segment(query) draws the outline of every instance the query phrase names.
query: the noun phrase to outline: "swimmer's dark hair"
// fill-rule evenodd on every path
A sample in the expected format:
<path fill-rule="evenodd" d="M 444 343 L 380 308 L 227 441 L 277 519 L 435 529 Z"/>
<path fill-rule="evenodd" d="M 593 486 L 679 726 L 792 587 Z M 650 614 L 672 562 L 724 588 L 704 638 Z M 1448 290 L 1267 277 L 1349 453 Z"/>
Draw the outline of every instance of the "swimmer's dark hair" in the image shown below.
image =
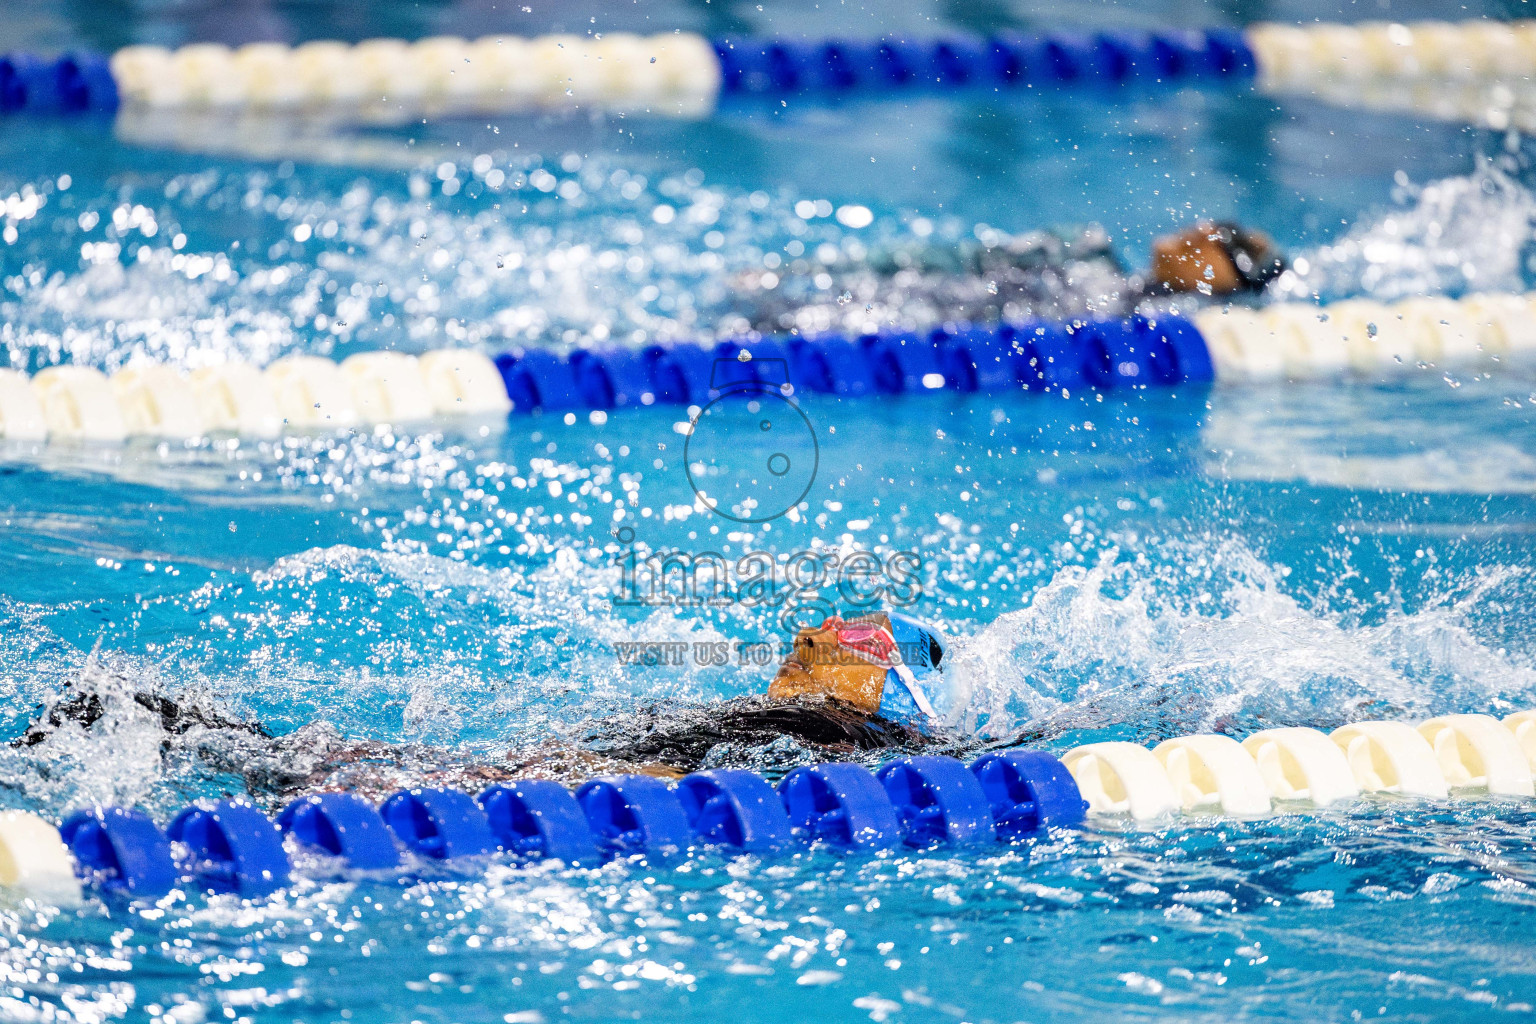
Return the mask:
<path fill-rule="evenodd" d="M 179 702 L 157 694 L 137 691 L 132 693 L 132 701 L 157 716 L 162 730 L 169 735 L 183 735 L 194 728 L 239 730 L 266 739 L 272 739 L 272 734 L 258 722 L 233 718 L 213 709 L 189 702 Z M 43 742 L 53 732 L 68 722 L 89 730 L 106 715 L 106 707 L 99 693 L 92 690 L 72 690 L 52 705 L 38 707 L 34 720 L 25 732 L 9 744 L 14 747 L 30 747 Z"/>

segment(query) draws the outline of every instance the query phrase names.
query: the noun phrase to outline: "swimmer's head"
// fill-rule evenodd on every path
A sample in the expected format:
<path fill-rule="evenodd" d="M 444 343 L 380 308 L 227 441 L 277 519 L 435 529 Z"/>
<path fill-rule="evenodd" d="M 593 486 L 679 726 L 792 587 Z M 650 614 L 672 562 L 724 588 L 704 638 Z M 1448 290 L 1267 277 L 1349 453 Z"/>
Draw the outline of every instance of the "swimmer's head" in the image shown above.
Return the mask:
<path fill-rule="evenodd" d="M 889 629 L 889 622 L 882 614 L 852 620 L 830 617 L 819 626 L 802 628 L 796 636 L 792 652 L 781 665 L 768 691 L 769 697 L 790 701 L 807 696 L 820 696 L 838 699 L 868 714 L 875 714 L 879 708 L 884 679 L 888 669 L 885 665 L 852 649 L 854 642 L 866 639 L 872 630 Z"/>
<path fill-rule="evenodd" d="M 1286 261 L 1269 237 L 1262 232 L 1249 230 L 1231 223 L 1202 222 L 1186 230 L 1159 238 L 1153 243 L 1150 275 L 1154 283 L 1171 292 L 1202 292 L 1215 295 L 1262 291 L 1266 285 L 1286 269 Z"/>
<path fill-rule="evenodd" d="M 809 696 L 830 697 L 851 705 L 867 714 L 905 721 L 943 717 L 949 710 L 950 696 L 940 673 L 947 644 L 938 629 L 899 613 L 880 612 L 847 619 L 831 616 L 818 627 L 801 629 L 796 638 L 792 653 L 781 666 L 769 690 L 770 698 L 791 700 Z"/>

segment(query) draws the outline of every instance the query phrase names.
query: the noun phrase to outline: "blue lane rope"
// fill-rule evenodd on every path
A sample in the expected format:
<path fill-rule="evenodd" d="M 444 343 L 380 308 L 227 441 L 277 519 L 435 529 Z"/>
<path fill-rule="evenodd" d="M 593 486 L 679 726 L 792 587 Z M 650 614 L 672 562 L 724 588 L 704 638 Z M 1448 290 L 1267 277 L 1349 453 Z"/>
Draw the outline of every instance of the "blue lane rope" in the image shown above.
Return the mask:
<path fill-rule="evenodd" d="M 759 775 L 739 769 L 697 771 L 672 786 L 652 776 L 628 775 L 595 778 L 573 793 L 558 783 L 532 780 L 492 786 L 477 797 L 444 788 L 396 792 L 377 809 L 354 795 L 337 793 L 298 797 L 273 820 L 248 803 L 229 800 L 193 805 L 176 816 L 166 832 L 141 811 L 110 807 L 77 812 L 59 830 L 80 878 L 107 897 L 155 899 L 179 885 L 260 899 L 291 883 L 293 868 L 283 837 L 296 849 L 323 856 L 343 871 L 398 875 L 405 867 L 400 850 L 428 862 L 501 855 L 525 864 L 551 859 L 582 866 L 635 855 L 661 863 L 704 849 L 785 857 L 813 842 L 847 851 L 1024 841 L 1051 826 L 1070 827 L 1083 822 L 1088 806 L 1062 761 L 1044 751 L 1020 750 L 983 756 L 970 766 L 946 756 L 913 756 L 889 763 L 877 774 L 855 763 L 827 763 L 795 769 L 776 787 Z"/>
<path fill-rule="evenodd" d="M 764 392 L 856 398 L 950 391 L 965 393 L 1033 392 L 1072 398 L 1087 392 L 1210 384 L 1217 374 L 1201 329 L 1177 316 L 1156 316 L 1114 320 L 941 325 L 924 331 L 728 339 L 712 343 L 597 350 L 576 349 L 563 356 L 544 349 L 505 351 L 492 357 L 475 350 L 436 350 L 417 357 L 388 350 L 356 353 L 339 363 L 305 354 L 283 357 L 264 372 L 239 362 L 193 376 L 168 366 L 130 366 L 110 378 L 89 366 L 47 366 L 32 376 L 0 368 L 0 433 L 7 441 L 40 442 L 55 438 L 115 444 L 131 437 L 194 438 L 224 432 L 268 438 L 284 432 L 371 429 L 378 423 L 425 424 L 434 417 L 449 423 L 541 411 L 566 417 L 661 404 L 700 408 L 724 395 Z M 1509 297 L 1498 311 L 1506 319 L 1526 315 L 1521 299 Z M 1244 342 L 1225 337 L 1226 356 L 1243 368 Z M 1205 329 L 1219 332 L 1225 325 L 1223 316 Z"/>
<path fill-rule="evenodd" d="M 34 114 L 109 114 L 116 111 L 121 100 L 106 55 L 77 50 L 51 59 L 24 52 L 0 54 L 0 113 L 25 111 Z"/>
<path fill-rule="evenodd" d="M 709 43 L 719 63 L 719 91 L 724 94 L 864 93 L 883 94 L 894 90 L 937 90 L 986 87 L 1070 86 L 1094 83 L 1121 85 L 1131 82 L 1189 83 L 1250 80 L 1255 74 L 1256 60 L 1240 29 L 1214 29 L 1155 32 L 1115 31 L 1092 34 L 1068 32 L 1034 34 L 1002 33 L 986 37 L 950 36 L 927 40 L 888 39 L 807 41 L 726 36 Z M 0 111 L 41 114 L 112 113 L 122 100 L 109 55 L 77 50 L 52 59 L 20 50 L 0 56 Z"/>
<path fill-rule="evenodd" d="M 1206 343 L 1192 321 L 1170 315 L 1088 321 L 942 325 L 922 332 L 886 332 L 850 337 L 834 333 L 805 337 L 724 340 L 708 347 L 685 343 L 634 350 L 576 350 L 563 358 L 544 350 L 508 351 L 494 357 L 515 410 L 555 412 L 606 410 L 656 404 L 702 404 L 742 385 L 782 386 L 784 366 L 794 390 L 847 397 L 925 393 L 937 390 L 991 393 L 1022 390 L 1057 393 L 1212 382 L 1216 375 Z"/>
<path fill-rule="evenodd" d="M 1255 56 L 1238 29 L 1214 29 L 1205 31 L 1001 34 L 985 37 L 954 36 L 918 41 L 900 39 L 808 41 L 726 37 L 710 43 L 719 64 L 719 91 L 724 94 L 839 93 L 989 87 L 1057 86 L 1092 83 L 1245 81 L 1254 77 Z M 74 50 L 55 59 L 24 51 L 0 55 L 0 111 L 40 114 L 112 113 L 122 101 L 108 55 Z"/>
<path fill-rule="evenodd" d="M 990 87 L 1060 86 L 1089 83 L 1246 81 L 1255 75 L 1255 58 L 1239 30 L 1218 29 L 1203 31 L 1020 34 L 1004 33 L 984 38 L 956 36 L 924 41 L 887 40 L 806 42 L 784 39 L 722 38 L 711 43 L 720 65 L 720 90 L 723 94 L 886 93 L 893 89 L 915 90 Z M 122 99 L 107 54 L 76 50 L 55 58 L 19 51 L 0 55 L 0 112 L 43 114 L 113 113 Z"/>
<path fill-rule="evenodd" d="M 1074 747 L 1060 757 L 1037 749 L 1014 749 L 984 754 L 968 765 L 947 756 L 913 755 L 886 763 L 877 773 L 850 761 L 795 767 L 778 784 L 742 769 L 703 770 L 669 784 L 651 775 L 609 775 L 588 781 L 574 792 L 545 779 L 493 785 L 476 797 L 453 789 L 414 789 L 394 793 L 378 809 L 351 794 L 298 796 L 273 821 L 247 801 L 200 802 L 176 815 L 166 832 L 141 811 L 109 807 L 75 812 L 57 829 L 33 815 L 14 811 L 0 831 L 0 847 L 35 863 L 41 876 L 73 875 L 109 899 L 154 899 L 176 888 L 259 898 L 278 892 L 295 879 L 290 854 L 299 854 L 301 877 L 419 878 L 422 865 L 453 861 L 461 872 L 496 856 L 524 864 L 553 860 L 580 867 L 636 856 L 661 865 L 704 851 L 786 858 L 811 845 L 847 852 L 1025 843 L 1050 828 L 1079 826 L 1091 811 L 1151 822 L 1181 811 L 1253 818 L 1275 813 L 1274 800 L 1304 801 L 1318 808 L 1380 792 L 1442 800 L 1465 787 L 1496 796 L 1536 797 L 1536 710 L 1498 718 L 1481 714 L 1445 714 L 1418 724 L 1383 720 L 1354 722 L 1329 734 L 1295 726 L 1262 730 L 1242 739 L 1211 733 L 1168 738 L 1153 748 L 1119 740 Z"/>
<path fill-rule="evenodd" d="M 815 43 L 784 39 L 722 38 L 713 44 L 720 63 L 722 93 L 885 92 L 894 89 L 951 89 L 985 87 L 1057 86 L 1092 83 L 1120 85 L 1136 80 L 1162 83 L 1252 79 L 1256 68 L 1254 55 L 1239 29 L 1214 29 L 1205 31 L 1000 34 L 984 37 L 954 36 L 918 41 L 895 38 L 867 41 L 835 39 Z"/>

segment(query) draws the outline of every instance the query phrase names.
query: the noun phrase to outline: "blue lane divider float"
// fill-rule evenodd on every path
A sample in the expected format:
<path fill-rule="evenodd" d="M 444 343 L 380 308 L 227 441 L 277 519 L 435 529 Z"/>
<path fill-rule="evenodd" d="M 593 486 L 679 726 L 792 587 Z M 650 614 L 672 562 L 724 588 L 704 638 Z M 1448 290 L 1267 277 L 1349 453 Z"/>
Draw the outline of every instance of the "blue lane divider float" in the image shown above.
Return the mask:
<path fill-rule="evenodd" d="M 509 785 L 495 785 L 481 793 L 478 799 L 488 819 L 492 831 L 503 850 L 523 860 L 555 859 L 571 864 L 593 863 L 600 859 L 597 841 L 588 826 L 581 806 L 565 786 L 549 780 L 527 780 Z"/>
<path fill-rule="evenodd" d="M 60 827 L 61 837 L 76 859 L 77 871 L 106 893 L 154 897 L 169 891 L 176 884 L 177 876 L 168 839 L 157 824 L 142 811 L 112 807 L 74 813 Z"/>
<path fill-rule="evenodd" d="M 755 774 L 742 769 L 715 769 L 691 774 L 679 782 L 677 795 L 683 806 L 688 823 L 694 834 L 709 844 L 751 852 L 776 852 L 791 846 L 792 829 L 783 803 L 771 785 Z"/>
<path fill-rule="evenodd" d="M 245 896 L 265 896 L 280 889 L 289 882 L 290 866 L 278 826 L 251 804 L 233 801 L 220 801 L 209 805 L 188 807 L 174 819 L 166 833 L 172 842 L 182 844 L 189 853 L 184 865 L 192 879 L 210 891 L 235 893 Z"/>
<path fill-rule="evenodd" d="M 399 840 L 413 853 L 432 860 L 444 860 L 488 854 L 500 847 L 486 816 L 474 797 L 461 791 L 444 789 L 415 789 L 394 794 L 381 807 L 381 816 Z"/>
<path fill-rule="evenodd" d="M 878 777 L 900 818 L 904 842 L 911 846 L 924 847 L 946 843 L 970 845 L 994 839 L 995 827 L 987 795 L 974 773 L 952 758 L 929 756 L 907 757 L 883 767 Z"/>
<path fill-rule="evenodd" d="M 796 769 L 783 780 L 779 789 L 795 830 L 809 841 L 821 841 L 833 846 L 868 849 L 893 847 L 902 840 L 901 822 L 897 811 L 877 778 L 861 765 L 849 763 L 830 763 Z"/>
<path fill-rule="evenodd" d="M 1252 79 L 1257 68 L 1254 55 L 1240 30 L 1219 28 L 1205 31 L 1058 33 L 1032 34 L 1006 32 L 984 37 L 956 35 L 930 40 L 891 38 L 872 40 L 832 39 L 824 41 L 725 37 L 713 43 L 720 65 L 722 93 L 761 94 L 865 92 L 882 93 L 897 89 L 955 89 L 985 86 L 1016 87 L 1095 83 L 1122 85 L 1132 81 L 1185 82 Z"/>
<path fill-rule="evenodd" d="M 577 349 L 564 359 L 542 349 L 503 353 L 494 358 L 515 409 L 526 411 L 607 410 L 656 404 L 704 404 L 721 394 L 753 385 L 775 387 L 788 382 L 801 391 L 847 397 L 925 393 L 938 390 L 992 393 L 1014 390 L 1066 393 L 1087 388 L 1103 390 L 1212 382 L 1216 373 L 1201 333 L 1188 320 L 1173 316 L 1139 318 L 1014 324 L 945 324 L 923 332 L 882 332 L 849 338 L 835 333 L 809 337 L 729 339 L 708 347 L 686 343 L 627 351 Z"/>
<path fill-rule="evenodd" d="M 297 799 L 285 807 L 277 819 L 278 828 L 285 834 L 292 836 L 301 844 L 342 860 L 351 867 L 360 870 L 381 870 L 396 867 L 400 859 L 390 831 L 378 810 L 355 795 L 344 793 L 326 793 Z"/>
<path fill-rule="evenodd" d="M 663 860 L 675 856 L 692 845 L 692 834 L 686 813 L 676 794 L 661 779 L 640 775 L 599 777 L 576 790 L 576 797 L 601 848 L 611 856 L 645 855 Z"/>
<path fill-rule="evenodd" d="M 378 809 L 351 793 L 329 793 L 296 798 L 273 821 L 249 803 L 228 800 L 191 806 L 176 816 L 165 832 L 144 812 L 112 807 L 76 812 L 59 829 L 79 876 L 107 897 L 156 898 L 180 886 L 259 899 L 288 885 L 293 870 L 283 841 L 327 855 L 349 870 L 376 874 L 405 869 L 404 852 L 431 862 L 505 854 L 522 863 L 550 860 L 583 867 L 634 855 L 664 863 L 693 850 L 714 849 L 768 857 L 789 855 L 811 843 L 845 851 L 1022 841 L 1045 828 L 1081 823 L 1086 805 L 1065 766 L 1041 750 L 987 754 L 969 766 L 946 756 L 913 756 L 888 764 L 877 775 L 859 764 L 829 763 L 797 768 L 775 786 L 755 773 L 735 768 L 695 772 L 673 784 L 645 775 L 606 776 L 587 782 L 574 792 L 548 779 L 493 785 L 476 797 L 450 789 L 416 789 L 393 794 Z"/>
<path fill-rule="evenodd" d="M 999 842 L 1012 842 L 1048 826 L 1074 826 L 1083 821 L 1088 807 L 1071 775 L 1061 761 L 1051 755 L 1030 749 L 983 755 L 971 767 L 986 797 Z"/>
<path fill-rule="evenodd" d="M 107 59 L 104 55 L 87 52 L 70 52 L 56 58 L 45 58 L 29 53 L 0 54 L 0 112 L 26 111 L 33 114 L 112 113 L 119 107 L 119 94 Z"/>

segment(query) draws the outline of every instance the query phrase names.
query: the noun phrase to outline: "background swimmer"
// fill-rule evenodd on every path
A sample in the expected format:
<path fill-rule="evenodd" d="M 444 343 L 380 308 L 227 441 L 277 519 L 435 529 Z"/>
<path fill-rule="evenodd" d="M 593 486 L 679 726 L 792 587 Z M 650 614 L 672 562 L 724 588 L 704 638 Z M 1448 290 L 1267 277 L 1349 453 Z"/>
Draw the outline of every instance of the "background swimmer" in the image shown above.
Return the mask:
<path fill-rule="evenodd" d="M 899 247 L 872 253 L 856 263 L 840 256 L 831 262 L 810 260 L 804 273 L 743 274 L 734 279 L 733 311 L 748 328 L 770 334 L 793 329 L 808 332 L 837 329 L 860 331 L 872 323 L 1021 320 L 1030 318 L 1115 317 L 1173 298 L 1236 298 L 1259 295 L 1287 269 L 1287 261 L 1267 234 L 1227 222 L 1205 221 L 1155 240 L 1146 271 L 1128 272 L 1114 252 L 1109 235 L 1100 227 L 996 236 L 951 247 Z"/>

